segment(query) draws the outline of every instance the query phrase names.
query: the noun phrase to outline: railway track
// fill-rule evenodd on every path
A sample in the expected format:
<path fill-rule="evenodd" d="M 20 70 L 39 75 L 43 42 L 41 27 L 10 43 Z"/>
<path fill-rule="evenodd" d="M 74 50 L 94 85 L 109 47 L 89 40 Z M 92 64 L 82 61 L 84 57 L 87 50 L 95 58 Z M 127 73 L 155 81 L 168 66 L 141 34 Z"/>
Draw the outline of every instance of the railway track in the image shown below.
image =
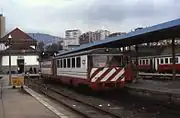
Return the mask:
<path fill-rule="evenodd" d="M 132 118 L 177 118 L 177 116 L 180 116 L 179 112 L 176 107 L 172 107 L 168 105 L 164 105 L 160 103 L 154 103 L 150 100 L 144 100 L 138 99 L 137 100 L 135 96 L 128 96 L 124 97 L 116 98 L 110 94 L 109 93 L 111 99 L 105 99 L 108 97 L 104 96 L 99 99 L 99 97 L 89 96 L 87 93 L 86 95 L 77 93 L 77 92 L 71 90 L 59 85 L 55 85 L 47 84 L 40 87 L 40 83 L 36 83 L 36 86 L 38 85 L 39 89 L 37 89 L 38 91 L 41 87 L 41 91 L 50 97 L 58 101 L 60 100 L 58 99 L 69 99 L 78 102 L 78 103 L 72 103 L 68 102 L 71 104 L 67 107 L 71 107 L 72 109 L 79 110 L 79 111 L 76 112 L 82 112 L 83 115 L 85 112 L 85 110 L 80 110 L 75 107 L 80 106 L 76 104 L 84 104 L 85 107 L 90 107 L 96 110 L 98 109 L 99 110 L 95 113 L 94 111 L 96 117 L 113 117 Z M 82 116 L 88 117 L 94 117 L 93 112 L 90 112 L 86 113 L 86 116 L 84 115 Z M 97 116 L 96 113 L 100 114 L 97 112 L 102 112 L 100 113 L 104 116 Z M 37 88 L 37 87 L 32 87 L 33 89 Z M 56 97 L 59 96 L 59 95 L 64 97 Z M 65 104 L 68 101 L 64 101 Z M 92 115 L 93 116 L 88 116 L 88 115 Z M 136 99 L 131 99 L 134 98 Z M 94 110 L 89 110 L 92 111 Z"/>
<path fill-rule="evenodd" d="M 144 78 L 145 79 L 154 79 L 159 80 L 157 79 L 162 80 L 172 80 L 172 76 L 174 76 L 170 73 L 151 73 L 143 72 L 139 72 L 138 74 L 139 76 Z M 180 78 L 180 74 L 176 74 L 176 78 Z"/>
<path fill-rule="evenodd" d="M 126 109 L 132 110 L 137 109 L 138 113 L 139 111 L 142 112 L 146 112 L 150 114 L 148 115 L 155 114 L 159 118 L 176 118 L 178 115 L 178 118 L 179 118 L 180 114 L 179 110 L 180 108 L 180 106 L 178 105 L 173 104 L 164 102 L 163 101 L 153 100 L 149 98 L 145 98 L 131 95 L 127 95 L 129 96 L 129 98 L 125 98 L 127 99 L 121 97 L 121 98 L 117 98 L 113 97 L 115 99 L 108 98 L 107 96 L 103 96 L 104 99 L 111 101 L 111 102 L 120 106 L 132 106 Z M 125 101 L 123 102 L 119 102 L 120 99 L 122 100 L 120 101 Z M 133 99 L 130 98 L 135 98 Z"/>
<path fill-rule="evenodd" d="M 106 108 L 105 110 L 102 104 L 96 105 L 91 102 L 83 100 L 80 100 L 76 97 L 74 97 L 70 95 L 65 94 L 65 91 L 59 91 L 51 86 L 45 86 L 31 85 L 31 88 L 33 88 L 37 90 L 39 89 L 39 90 L 49 97 L 54 99 L 64 105 L 68 107 L 74 111 L 78 113 L 87 118 L 122 118 L 121 114 L 118 114 L 111 111 L 108 111 Z M 108 104 L 107 105 L 107 107 L 110 107 Z M 116 108 L 115 110 L 117 110 Z M 88 102 L 90 103 L 87 103 Z"/>

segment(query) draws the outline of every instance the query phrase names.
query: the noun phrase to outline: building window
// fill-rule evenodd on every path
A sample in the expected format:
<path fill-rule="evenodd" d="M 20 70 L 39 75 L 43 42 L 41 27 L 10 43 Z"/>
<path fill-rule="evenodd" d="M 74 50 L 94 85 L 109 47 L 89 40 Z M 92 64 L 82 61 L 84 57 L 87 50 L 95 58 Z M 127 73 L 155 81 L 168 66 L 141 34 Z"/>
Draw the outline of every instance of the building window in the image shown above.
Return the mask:
<path fill-rule="evenodd" d="M 70 58 L 68 58 L 67 61 L 67 67 L 70 68 Z"/>
<path fill-rule="evenodd" d="M 65 69 L 66 67 L 66 59 L 63 59 L 63 65 Z"/>
<path fill-rule="evenodd" d="M 75 68 L 75 58 L 72 58 L 72 68 Z"/>
<path fill-rule="evenodd" d="M 78 57 L 76 59 L 76 67 L 79 68 L 81 67 L 81 59 L 82 58 Z"/>
<path fill-rule="evenodd" d="M 146 63 L 146 64 L 150 64 L 148 62 L 149 60 L 147 58 Z"/>

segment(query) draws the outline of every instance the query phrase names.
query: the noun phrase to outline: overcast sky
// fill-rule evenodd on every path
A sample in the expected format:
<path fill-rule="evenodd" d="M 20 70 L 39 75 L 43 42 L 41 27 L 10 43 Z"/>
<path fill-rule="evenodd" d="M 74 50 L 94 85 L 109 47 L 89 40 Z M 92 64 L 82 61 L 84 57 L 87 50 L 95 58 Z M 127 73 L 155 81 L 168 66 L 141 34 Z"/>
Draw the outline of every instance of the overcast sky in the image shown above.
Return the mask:
<path fill-rule="evenodd" d="M 132 29 L 139 27 L 145 27 L 150 26 L 175 19 L 180 18 L 180 0 L 0 0 L 0 8 L 2 8 L 3 13 L 6 18 L 6 26 L 7 30 L 11 30 L 16 27 L 20 28 L 26 32 L 36 32 L 47 33 L 58 36 L 64 36 L 64 31 L 67 29 L 79 29 L 83 32 L 90 31 L 94 31 L 98 29 L 106 29 L 112 32 L 119 32 L 123 31 L 128 32 Z"/>

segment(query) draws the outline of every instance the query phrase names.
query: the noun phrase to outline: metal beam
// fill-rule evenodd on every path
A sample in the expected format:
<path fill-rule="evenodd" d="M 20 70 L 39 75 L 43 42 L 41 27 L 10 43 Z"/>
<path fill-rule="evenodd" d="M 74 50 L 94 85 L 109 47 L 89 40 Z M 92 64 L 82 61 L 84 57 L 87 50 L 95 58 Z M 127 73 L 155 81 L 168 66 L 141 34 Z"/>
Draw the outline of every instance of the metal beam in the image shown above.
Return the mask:
<path fill-rule="evenodd" d="M 138 52 L 139 48 L 138 45 L 135 45 L 135 54 L 136 52 L 135 56 L 136 60 L 135 58 L 136 62 L 136 64 L 135 62 L 136 66 L 135 70 L 136 76 L 137 79 L 138 71 Z"/>
<path fill-rule="evenodd" d="M 135 53 L 136 57 L 135 56 L 136 59 L 136 68 L 138 65 L 138 48 L 139 50 L 138 45 L 135 45 L 135 51 L 136 55 Z"/>
<path fill-rule="evenodd" d="M 171 79 L 175 80 L 176 78 L 176 73 L 175 62 L 176 64 L 175 55 L 175 38 L 173 38 L 172 41 L 172 57 L 173 69 L 172 68 L 173 74 L 173 78 Z"/>

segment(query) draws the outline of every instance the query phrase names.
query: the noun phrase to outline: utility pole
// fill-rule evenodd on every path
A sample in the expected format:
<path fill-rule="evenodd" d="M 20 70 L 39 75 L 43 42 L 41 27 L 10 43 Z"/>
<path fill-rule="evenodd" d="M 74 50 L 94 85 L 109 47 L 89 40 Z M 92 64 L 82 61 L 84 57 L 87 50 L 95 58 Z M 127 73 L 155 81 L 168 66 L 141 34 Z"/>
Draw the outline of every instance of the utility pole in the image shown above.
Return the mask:
<path fill-rule="evenodd" d="M 9 52 L 9 85 L 11 85 L 11 50 L 10 47 L 11 49 L 10 45 L 11 47 L 11 42 L 12 36 L 10 35 L 9 34 L 8 38 Z"/>

